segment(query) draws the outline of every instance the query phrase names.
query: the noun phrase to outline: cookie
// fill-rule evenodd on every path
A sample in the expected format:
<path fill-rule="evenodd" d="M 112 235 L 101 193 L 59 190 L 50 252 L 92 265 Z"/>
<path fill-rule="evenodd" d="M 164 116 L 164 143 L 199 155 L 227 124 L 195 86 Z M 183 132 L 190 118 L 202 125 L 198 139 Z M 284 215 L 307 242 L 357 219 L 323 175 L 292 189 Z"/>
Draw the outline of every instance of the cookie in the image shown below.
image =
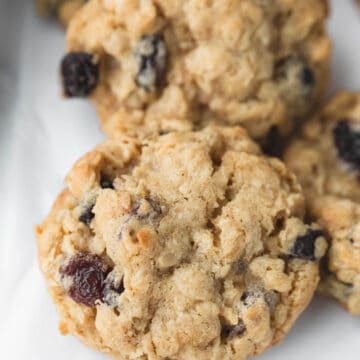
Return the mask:
<path fill-rule="evenodd" d="M 104 131 L 112 138 L 124 132 L 144 138 L 156 132 L 200 129 L 210 123 L 220 125 L 241 125 L 246 127 L 252 137 L 266 144 L 268 134 L 281 136 L 289 133 L 296 118 L 304 116 L 321 98 L 327 88 L 329 67 L 330 41 L 325 30 L 329 4 L 324 0 L 292 0 L 260 1 L 246 0 L 182 1 L 152 0 L 144 1 L 92 0 L 77 13 L 69 28 L 67 36 L 68 53 L 64 58 L 62 66 L 64 92 L 67 96 L 84 96 L 83 85 L 94 75 L 79 66 L 76 57 L 88 56 L 99 74 L 97 85 L 88 87 L 86 96 L 90 96 L 94 101 L 99 113 Z M 74 64 L 68 61 L 68 56 L 74 60 Z M 69 95 L 69 86 L 73 89 Z"/>
<path fill-rule="evenodd" d="M 351 313 L 360 315 L 360 185 L 359 181 L 360 169 L 360 93 L 342 92 L 333 99 L 305 126 L 299 139 L 293 142 L 285 154 L 285 160 L 287 164 L 297 175 L 303 186 L 308 202 L 308 210 L 312 218 L 318 220 L 328 233 L 331 243 L 327 260 L 324 266 L 324 273 L 320 291 L 331 295 L 341 302 Z"/>
<path fill-rule="evenodd" d="M 70 21 L 73 16 L 87 0 L 36 0 L 36 3 L 38 11 L 41 16 L 50 17 L 57 17 L 62 24 L 66 27 Z"/>
<path fill-rule="evenodd" d="M 60 314 L 60 331 L 80 337 L 85 343 L 118 359 L 243 359 L 261 353 L 284 337 L 312 297 L 318 283 L 318 261 L 325 252 L 326 242 L 320 230 L 303 223 L 304 199 L 301 188 L 296 179 L 279 160 L 263 156 L 256 144 L 251 141 L 245 131 L 237 127 L 231 128 L 210 127 L 197 132 L 176 132 L 141 141 L 125 137 L 107 141 L 79 160 L 67 177 L 67 187 L 57 199 L 49 216 L 37 230 L 40 264 L 51 294 Z"/>

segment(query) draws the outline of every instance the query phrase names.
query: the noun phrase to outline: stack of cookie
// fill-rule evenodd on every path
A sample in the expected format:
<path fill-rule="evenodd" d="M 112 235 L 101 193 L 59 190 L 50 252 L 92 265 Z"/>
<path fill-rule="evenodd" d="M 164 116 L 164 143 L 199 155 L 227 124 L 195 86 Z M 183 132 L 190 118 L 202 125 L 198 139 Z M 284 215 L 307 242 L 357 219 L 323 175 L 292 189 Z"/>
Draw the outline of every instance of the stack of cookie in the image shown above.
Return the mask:
<path fill-rule="evenodd" d="M 309 303 L 319 283 L 321 262 L 321 291 L 333 295 L 353 313 L 360 314 L 360 190 L 357 172 L 360 168 L 360 94 L 342 93 L 315 115 L 327 89 L 331 45 L 325 29 L 329 8 L 326 0 L 280 0 L 268 1 L 246 0 L 181 1 L 157 0 L 90 0 L 72 17 L 67 34 L 68 52 L 61 62 L 61 72 L 65 97 L 90 97 L 97 108 L 102 127 L 109 139 L 78 160 L 66 179 L 66 188 L 58 197 L 47 219 L 37 229 L 40 265 L 60 314 L 60 331 L 78 336 L 87 344 L 117 359 L 245 359 L 261 353 L 284 338 L 297 318 Z M 285 162 L 270 156 L 284 151 Z M 302 131 L 296 130 L 301 120 L 307 120 Z"/>

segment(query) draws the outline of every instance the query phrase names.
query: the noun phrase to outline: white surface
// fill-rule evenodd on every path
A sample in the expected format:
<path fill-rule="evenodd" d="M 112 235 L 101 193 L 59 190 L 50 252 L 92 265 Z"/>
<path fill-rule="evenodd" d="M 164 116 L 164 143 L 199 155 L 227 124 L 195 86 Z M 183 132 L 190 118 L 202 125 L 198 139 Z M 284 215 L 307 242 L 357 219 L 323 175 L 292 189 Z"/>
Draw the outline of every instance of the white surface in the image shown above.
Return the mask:
<path fill-rule="evenodd" d="M 62 186 L 62 179 L 75 160 L 101 140 L 103 136 L 98 129 L 95 113 L 87 102 L 61 100 L 58 85 L 58 62 L 63 52 L 64 42 L 63 33 L 55 26 L 36 18 L 30 0 L 0 0 L 0 190 L 0 359 L 13 360 L 65 360 L 100 360 L 104 357 L 88 349 L 74 338 L 60 336 L 57 330 L 57 315 L 48 295 L 42 278 L 37 268 L 36 249 L 32 226 L 42 220 Z M 306 359 L 329 360 L 358 360 L 360 356 L 360 318 L 351 317 L 329 299 L 317 298 L 300 319 L 284 343 L 258 358 L 264 360 L 302 360 Z M 330 24 L 330 31 L 334 39 L 333 80 L 331 93 L 340 88 L 360 89 L 360 13 L 351 0 L 333 0 L 332 18 Z"/>

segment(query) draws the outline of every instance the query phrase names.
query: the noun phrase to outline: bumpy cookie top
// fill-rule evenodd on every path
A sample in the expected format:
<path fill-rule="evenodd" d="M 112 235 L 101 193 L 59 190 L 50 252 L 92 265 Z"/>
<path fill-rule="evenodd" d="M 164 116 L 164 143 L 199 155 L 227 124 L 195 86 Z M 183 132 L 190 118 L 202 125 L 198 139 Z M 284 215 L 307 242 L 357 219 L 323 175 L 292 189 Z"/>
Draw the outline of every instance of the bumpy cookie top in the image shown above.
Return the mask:
<path fill-rule="evenodd" d="M 332 240 L 328 258 L 328 273 L 324 274 L 324 280 L 321 288 L 336 297 L 353 313 L 360 314 L 360 186 L 359 182 L 360 168 L 360 93 L 342 92 L 327 104 L 304 128 L 301 137 L 292 144 L 285 154 L 285 160 L 289 167 L 294 170 L 303 186 L 308 200 L 309 213 L 321 223 L 327 230 Z"/>
<path fill-rule="evenodd" d="M 327 1 L 323 0 L 204 0 L 198 1 L 140 0 L 91 0 L 74 18 L 68 32 L 68 49 L 74 61 L 74 65 L 69 63 L 63 74 L 64 92 L 69 95 L 68 88 L 79 82 L 79 92 L 74 91 L 70 96 L 84 96 L 83 87 L 88 74 L 92 79 L 92 72 L 84 71 L 74 57 L 89 56 L 100 72 L 97 86 L 89 86 L 87 95 L 91 94 L 98 108 L 105 132 L 112 137 L 124 131 L 143 137 L 158 131 L 199 129 L 209 122 L 221 124 L 246 126 L 253 138 L 264 140 L 270 130 L 282 134 L 289 132 L 294 118 L 304 115 L 322 95 L 327 85 L 330 44 L 324 28 L 328 10 Z"/>
<path fill-rule="evenodd" d="M 318 282 L 318 259 L 323 255 L 326 245 L 320 231 L 303 224 L 304 199 L 296 179 L 279 160 L 264 157 L 241 128 L 207 128 L 199 132 L 169 134 L 142 143 L 128 137 L 104 143 L 78 161 L 67 178 L 67 188 L 58 198 L 49 217 L 37 230 L 41 268 L 47 279 L 49 288 L 61 314 L 60 328 L 62 332 L 75 334 L 88 344 L 119 359 L 245 359 L 262 351 L 282 339 L 311 298 Z"/>

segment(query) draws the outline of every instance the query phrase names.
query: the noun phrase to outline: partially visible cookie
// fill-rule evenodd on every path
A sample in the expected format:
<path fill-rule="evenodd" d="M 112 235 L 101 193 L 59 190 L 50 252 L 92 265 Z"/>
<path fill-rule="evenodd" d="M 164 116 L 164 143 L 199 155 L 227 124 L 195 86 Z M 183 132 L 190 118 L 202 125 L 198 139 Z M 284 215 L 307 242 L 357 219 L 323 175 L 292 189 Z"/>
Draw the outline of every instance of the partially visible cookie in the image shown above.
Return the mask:
<path fill-rule="evenodd" d="M 99 75 L 97 86 L 89 87 L 87 96 L 91 95 L 99 112 L 104 131 L 112 138 L 124 132 L 143 138 L 154 133 L 166 131 L 200 129 L 209 123 L 228 125 L 241 125 L 247 128 L 252 137 L 266 144 L 268 135 L 277 134 L 281 136 L 289 133 L 296 118 L 303 116 L 321 99 L 327 88 L 329 67 L 330 42 L 325 29 L 328 12 L 327 0 L 254 1 L 250 0 L 179 1 L 159 0 L 138 1 L 92 0 L 77 14 L 69 28 L 67 39 L 69 53 L 63 60 L 69 65 L 68 56 L 75 61 L 71 78 L 67 77 L 68 67 L 63 74 L 64 93 L 69 94 L 68 85 L 72 87 L 71 96 L 83 96 L 84 72 L 77 64 L 76 57 L 89 56 L 98 67 Z M 72 85 L 79 83 L 79 93 Z"/>
<path fill-rule="evenodd" d="M 41 16 L 52 17 L 57 17 L 62 24 L 66 27 L 70 21 L 73 16 L 87 0 L 36 0 L 36 4 L 38 9 L 38 11 Z"/>
<path fill-rule="evenodd" d="M 37 230 L 40 264 L 51 294 L 60 314 L 60 331 L 80 337 L 85 343 L 118 359 L 244 359 L 261 353 L 284 337 L 312 297 L 318 283 L 318 261 L 325 252 L 326 242 L 319 229 L 303 224 L 304 198 L 296 179 L 279 160 L 264 157 L 243 129 L 210 127 L 198 132 L 172 133 L 142 142 L 124 137 L 104 143 L 78 161 L 67 178 L 67 187 L 57 199 L 49 216 Z"/>
<path fill-rule="evenodd" d="M 360 174 L 360 93 L 342 92 L 327 104 L 304 128 L 301 137 L 292 144 L 285 154 L 285 160 L 287 164 L 297 175 L 303 186 L 308 202 L 309 214 L 315 219 L 326 229 L 331 239 L 331 245 L 328 256 L 326 269 L 324 269 L 324 276 L 320 289 L 338 299 L 350 312 L 360 315 Z"/>

